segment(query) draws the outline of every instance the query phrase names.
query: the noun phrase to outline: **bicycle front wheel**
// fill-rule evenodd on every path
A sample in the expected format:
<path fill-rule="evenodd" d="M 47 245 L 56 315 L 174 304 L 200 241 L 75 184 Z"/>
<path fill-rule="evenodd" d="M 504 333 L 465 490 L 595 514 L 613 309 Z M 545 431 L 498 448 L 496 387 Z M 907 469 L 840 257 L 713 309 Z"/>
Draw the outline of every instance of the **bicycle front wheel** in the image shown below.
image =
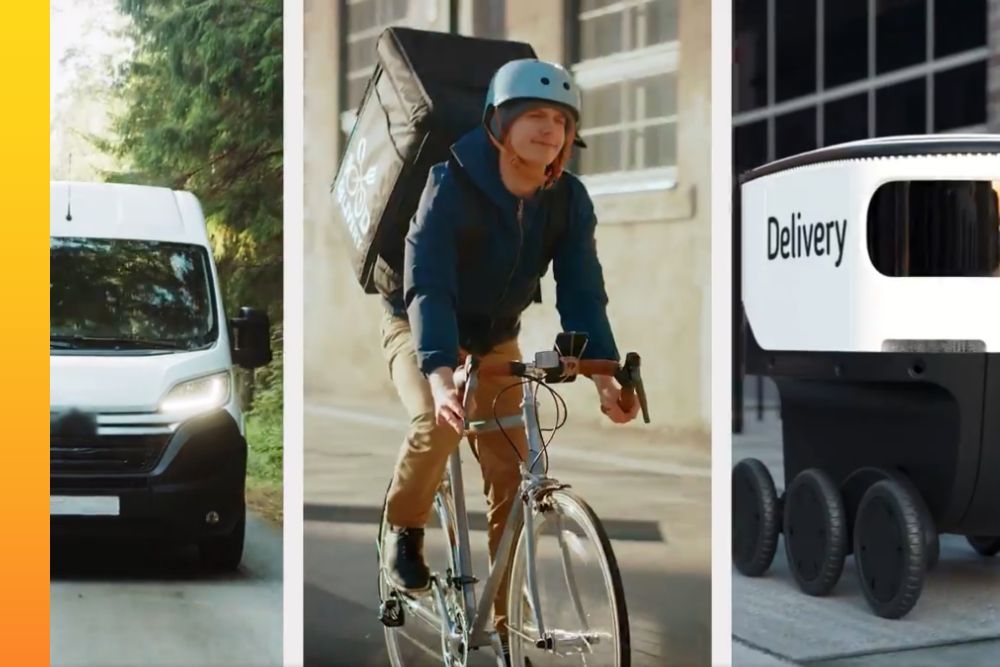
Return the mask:
<path fill-rule="evenodd" d="M 595 667 L 628 667 L 630 663 L 630 642 L 628 618 L 624 592 L 619 570 L 608 536 L 599 519 L 587 503 L 571 492 L 559 489 L 549 494 L 532 511 L 533 559 L 530 554 L 526 522 L 519 536 L 511 572 L 508 612 L 508 630 L 513 666 L 580 665 Z M 529 577 L 532 561 L 535 575 Z"/>

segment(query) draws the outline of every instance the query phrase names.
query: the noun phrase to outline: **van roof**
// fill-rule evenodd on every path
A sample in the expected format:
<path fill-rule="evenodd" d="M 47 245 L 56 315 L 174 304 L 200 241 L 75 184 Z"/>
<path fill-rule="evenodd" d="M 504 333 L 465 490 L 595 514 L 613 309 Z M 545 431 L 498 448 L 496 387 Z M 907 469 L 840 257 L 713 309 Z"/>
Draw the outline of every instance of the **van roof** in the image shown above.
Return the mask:
<path fill-rule="evenodd" d="M 827 162 L 857 159 L 929 155 L 1000 154 L 1000 134 L 937 134 L 933 135 L 902 135 L 862 140 L 834 145 L 780 159 L 750 170 L 740 175 L 740 184 L 775 173 L 804 166 Z"/>
<path fill-rule="evenodd" d="M 192 193 L 161 187 L 104 183 L 53 181 L 50 185 L 50 236 L 108 238 L 181 242 L 208 247 L 208 240 L 201 206 Z"/>

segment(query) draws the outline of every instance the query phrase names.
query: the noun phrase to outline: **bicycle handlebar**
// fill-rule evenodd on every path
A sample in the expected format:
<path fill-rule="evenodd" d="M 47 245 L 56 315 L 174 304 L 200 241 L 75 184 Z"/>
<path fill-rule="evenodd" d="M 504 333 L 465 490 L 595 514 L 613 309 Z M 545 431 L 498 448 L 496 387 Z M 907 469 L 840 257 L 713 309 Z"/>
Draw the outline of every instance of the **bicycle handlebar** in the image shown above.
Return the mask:
<path fill-rule="evenodd" d="M 559 356 L 557 367 L 541 369 L 534 365 L 523 362 L 504 362 L 474 363 L 458 371 L 462 377 L 469 370 L 475 371 L 481 377 L 530 377 L 530 370 L 542 370 L 560 377 L 604 375 L 614 376 L 622 388 L 618 406 L 626 413 L 632 411 L 638 398 L 645 423 L 649 423 L 648 407 L 640 370 L 641 360 L 637 353 L 629 352 L 623 365 L 613 360 L 578 359 L 570 357 Z"/>
<path fill-rule="evenodd" d="M 616 375 L 621 368 L 617 361 L 609 360 L 574 360 L 568 357 L 560 357 L 560 369 L 564 375 L 583 375 L 587 376 L 598 375 Z M 526 375 L 529 365 L 522 362 L 491 362 L 479 364 L 476 369 L 480 377 L 522 377 Z"/>

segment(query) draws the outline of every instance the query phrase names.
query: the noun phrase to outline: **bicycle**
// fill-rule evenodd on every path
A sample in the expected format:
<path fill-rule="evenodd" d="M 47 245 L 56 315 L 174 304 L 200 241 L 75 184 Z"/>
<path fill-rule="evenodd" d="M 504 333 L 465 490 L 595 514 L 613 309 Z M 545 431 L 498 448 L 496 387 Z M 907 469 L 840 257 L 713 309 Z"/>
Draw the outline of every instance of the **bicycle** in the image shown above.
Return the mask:
<path fill-rule="evenodd" d="M 430 593 L 415 595 L 394 589 L 382 566 L 382 547 L 387 530 L 384 506 L 378 539 L 380 617 L 392 666 L 399 667 L 416 664 L 405 657 L 404 640 L 417 643 L 405 630 L 407 618 L 417 618 L 440 636 L 440 658 L 447 667 L 465 667 L 471 651 L 490 646 L 500 667 L 505 664 L 498 632 L 488 626 L 493 603 L 506 570 L 511 563 L 507 612 L 511 664 L 520 667 L 537 652 L 560 657 L 579 656 L 575 664 L 626 667 L 630 664 L 629 624 L 623 586 L 611 543 L 597 515 L 583 499 L 566 489 L 570 486 L 548 476 L 547 448 L 567 417 L 565 402 L 548 384 L 573 381 L 578 375 L 615 375 L 622 387 L 621 407 L 629 412 L 638 398 L 645 423 L 649 423 L 647 403 L 641 377 L 639 354 L 629 352 L 623 365 L 611 360 L 580 360 L 587 338 L 581 334 L 560 334 L 555 350 L 536 353 L 534 361 L 481 364 L 471 356 L 456 373 L 456 387 L 464 379 L 464 401 L 466 415 L 479 377 L 508 376 L 518 380 L 507 389 L 522 385 L 522 414 L 497 418 L 495 408 L 493 420 L 472 422 L 466 417 L 464 435 L 524 427 L 528 438 L 528 459 L 521 461 L 520 501 L 513 504 L 494 560 L 477 604 L 471 552 L 459 447 L 452 453 L 433 505 L 443 533 L 445 552 L 444 570 L 432 571 Z M 608 614 L 603 618 L 580 598 L 581 569 L 570 560 L 581 553 L 593 556 L 585 565 L 596 564 L 601 580 L 598 593 L 608 604 Z M 539 564 L 552 561 L 561 565 L 561 579 L 572 604 L 549 608 L 540 591 Z M 537 389 L 546 388 L 556 401 L 556 424 L 546 442 L 538 420 Z M 560 629 L 558 622 L 567 618 L 581 627 L 575 630 Z M 538 557 L 550 547 L 556 547 L 551 560 Z M 581 538 L 587 539 L 592 549 L 586 550 Z"/>

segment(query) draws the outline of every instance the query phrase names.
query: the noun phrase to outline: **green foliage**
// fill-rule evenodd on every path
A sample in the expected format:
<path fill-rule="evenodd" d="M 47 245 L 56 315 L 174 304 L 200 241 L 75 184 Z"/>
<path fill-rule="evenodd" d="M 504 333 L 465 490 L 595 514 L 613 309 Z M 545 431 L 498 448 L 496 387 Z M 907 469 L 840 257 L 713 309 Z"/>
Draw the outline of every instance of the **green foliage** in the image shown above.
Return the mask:
<path fill-rule="evenodd" d="M 280 483 L 282 479 L 283 461 L 283 427 L 283 349 L 280 345 L 280 330 L 274 350 L 274 360 L 267 367 L 256 371 L 253 407 L 247 418 L 247 437 L 249 448 L 248 471 L 251 478 L 267 482 Z"/>
<path fill-rule="evenodd" d="M 282 3 L 278 0 L 117 0 L 118 9 L 131 21 L 132 58 L 118 71 L 114 90 L 124 109 L 112 121 L 112 138 L 99 146 L 126 167 L 106 177 L 112 181 L 157 185 L 192 191 L 203 205 L 229 316 L 242 305 L 266 308 L 275 330 L 273 363 L 255 372 L 247 388 L 253 396 L 247 422 L 251 479 L 280 484 L 282 457 L 282 379 L 283 375 L 282 306 L 282 92 Z"/>
<path fill-rule="evenodd" d="M 230 314 L 241 305 L 266 307 L 273 322 L 282 320 L 282 3 L 274 0 L 118 0 L 119 9 L 132 20 L 133 56 L 119 73 L 116 88 L 126 107 L 113 121 L 114 139 L 102 147 L 125 163 L 126 170 L 109 175 L 109 180 L 159 185 L 193 191 L 203 204 Z"/>

